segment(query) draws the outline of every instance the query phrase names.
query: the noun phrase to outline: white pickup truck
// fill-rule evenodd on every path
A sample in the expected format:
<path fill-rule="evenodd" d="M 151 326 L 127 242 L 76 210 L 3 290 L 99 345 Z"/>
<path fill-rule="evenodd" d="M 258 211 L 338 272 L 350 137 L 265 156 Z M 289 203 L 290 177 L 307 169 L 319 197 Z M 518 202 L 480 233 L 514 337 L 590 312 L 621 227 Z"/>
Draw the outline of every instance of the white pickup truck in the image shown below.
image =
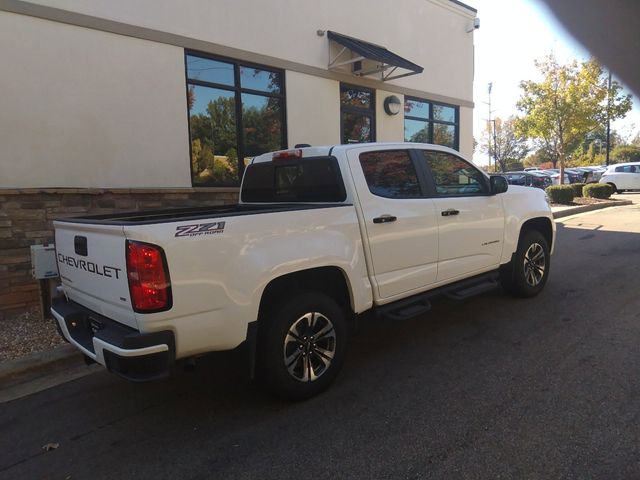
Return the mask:
<path fill-rule="evenodd" d="M 62 335 L 88 357 L 129 380 L 142 381 L 166 376 L 176 359 L 189 359 L 211 351 L 231 350 L 247 341 L 255 374 L 275 393 L 293 399 L 307 398 L 325 389 L 338 373 L 345 356 L 349 321 L 372 309 L 390 319 L 404 319 L 429 311 L 431 298 L 442 294 L 459 300 L 501 285 L 510 293 L 525 297 L 539 293 L 547 281 L 555 238 L 555 224 L 543 190 L 508 185 L 503 176 L 488 176 L 449 148 L 432 145 L 404 143 L 370 144 L 304 148 L 270 153 L 256 157 L 244 172 L 239 205 L 99 215 L 55 221 L 57 259 L 64 297 L 51 308 Z"/>

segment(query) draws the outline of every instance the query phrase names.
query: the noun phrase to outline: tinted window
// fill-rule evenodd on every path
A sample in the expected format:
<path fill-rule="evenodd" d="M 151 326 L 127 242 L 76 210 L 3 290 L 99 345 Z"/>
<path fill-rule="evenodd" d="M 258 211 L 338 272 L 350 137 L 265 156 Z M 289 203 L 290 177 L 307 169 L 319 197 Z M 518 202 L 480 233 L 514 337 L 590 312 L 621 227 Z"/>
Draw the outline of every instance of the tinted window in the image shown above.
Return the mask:
<path fill-rule="evenodd" d="M 430 143 L 442 145 L 457 149 L 459 141 L 459 126 L 458 111 L 459 107 L 451 105 L 438 104 L 427 100 L 409 97 L 405 97 L 404 113 L 405 115 L 405 141 L 409 142 Z"/>
<path fill-rule="evenodd" d="M 283 93 L 284 72 L 247 66 L 230 59 L 219 60 L 193 53 L 186 53 L 187 84 L 187 100 L 191 149 L 191 163 L 192 185 L 199 186 L 237 185 L 252 157 L 270 151 L 286 148 L 285 107 L 285 99 Z M 235 115 L 239 109 L 242 115 Z"/>
<path fill-rule="evenodd" d="M 456 112 L 454 107 L 441 105 L 437 104 L 433 104 L 433 119 L 439 121 L 449 122 L 454 123 L 456 120 Z"/>
<path fill-rule="evenodd" d="M 227 184 L 232 184 L 238 180 L 238 164 L 235 103 L 235 96 L 233 92 L 220 89 L 189 85 L 190 104 L 189 113 L 190 119 L 189 123 L 191 142 L 191 167 L 194 185 L 206 184 L 212 182 Z"/>
<path fill-rule="evenodd" d="M 375 195 L 390 198 L 406 198 L 421 197 L 421 191 L 415 169 L 407 150 L 393 151 L 387 151 L 360 153 L 360 163 L 370 191 Z"/>
<path fill-rule="evenodd" d="M 485 177 L 480 171 L 469 163 L 457 157 L 447 153 L 439 152 L 424 151 L 424 155 L 428 166 L 432 174 L 437 194 L 445 196 L 450 195 L 465 195 L 484 194 L 487 190 Z M 522 178 L 522 182 L 526 179 Z"/>
<path fill-rule="evenodd" d="M 640 170 L 637 166 L 633 165 L 627 165 L 625 166 L 620 166 L 615 168 L 615 172 L 618 173 L 635 173 L 639 171 L 640 171 Z"/>
<path fill-rule="evenodd" d="M 341 95 L 340 99 L 343 106 L 347 106 L 359 108 L 364 108 L 368 109 L 371 108 L 372 102 L 372 94 L 370 91 L 347 87 L 341 87 Z"/>
<path fill-rule="evenodd" d="M 405 119 L 404 126 L 405 132 L 404 137 L 406 142 L 429 143 L 429 132 L 428 125 L 427 121 L 409 119 Z"/>
<path fill-rule="evenodd" d="M 234 86 L 234 68 L 233 64 L 195 56 L 187 55 L 186 59 L 187 67 L 187 75 L 189 79 L 218 84 Z"/>
<path fill-rule="evenodd" d="M 342 142 L 343 144 L 356 143 L 371 142 L 372 138 L 371 131 L 372 123 L 370 115 L 357 113 L 345 112 L 342 115 L 342 123 L 343 135 Z"/>
<path fill-rule="evenodd" d="M 281 73 L 270 71 L 247 67 L 241 66 L 240 69 L 240 82 L 242 88 L 267 92 L 280 93 L 281 87 Z"/>
<path fill-rule="evenodd" d="M 342 179 L 337 162 L 334 157 L 319 157 L 299 160 L 285 160 L 280 163 L 266 162 L 251 165 L 247 167 L 243 182 L 242 195 L 243 202 L 341 202 L 347 199 Z"/>
<path fill-rule="evenodd" d="M 415 99 L 406 99 L 405 104 L 405 115 L 415 117 L 427 119 L 430 118 L 430 105 L 428 102 Z"/>
<path fill-rule="evenodd" d="M 341 85 L 340 92 L 341 114 L 341 140 L 342 144 L 371 142 L 375 141 L 375 110 L 374 93 L 372 90 L 344 85 Z"/>
<path fill-rule="evenodd" d="M 242 109 L 244 152 L 245 157 L 249 159 L 254 156 L 270 151 L 275 151 L 281 149 L 282 139 L 282 100 L 277 97 L 265 96 L 243 93 L 241 95 L 242 105 Z"/>

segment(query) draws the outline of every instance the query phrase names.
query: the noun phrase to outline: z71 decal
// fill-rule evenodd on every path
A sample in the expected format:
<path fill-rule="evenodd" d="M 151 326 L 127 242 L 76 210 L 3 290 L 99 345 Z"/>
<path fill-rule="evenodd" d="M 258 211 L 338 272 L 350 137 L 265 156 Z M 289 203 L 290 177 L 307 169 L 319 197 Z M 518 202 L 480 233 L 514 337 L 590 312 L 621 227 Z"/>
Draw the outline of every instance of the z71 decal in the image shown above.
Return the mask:
<path fill-rule="evenodd" d="M 216 222 L 199 224 L 183 225 L 176 227 L 175 237 L 190 237 L 202 235 L 207 235 L 223 233 L 225 225 L 224 221 L 220 222 Z"/>

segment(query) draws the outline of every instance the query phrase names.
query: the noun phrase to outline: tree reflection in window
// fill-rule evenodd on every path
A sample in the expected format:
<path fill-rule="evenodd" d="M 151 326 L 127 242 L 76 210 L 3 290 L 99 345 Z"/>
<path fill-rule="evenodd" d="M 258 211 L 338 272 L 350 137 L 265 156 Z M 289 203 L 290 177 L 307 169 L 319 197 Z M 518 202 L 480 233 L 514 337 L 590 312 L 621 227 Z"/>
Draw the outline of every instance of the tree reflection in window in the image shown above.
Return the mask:
<path fill-rule="evenodd" d="M 420 99 L 405 97 L 405 105 L 404 109 L 405 115 L 405 133 L 404 137 L 406 142 L 429 143 L 447 146 L 451 148 L 458 149 L 459 126 L 458 117 L 458 107 L 440 104 Z"/>
<path fill-rule="evenodd" d="M 253 157 L 269 151 L 286 148 L 284 118 L 283 71 L 244 66 L 230 60 L 219 60 L 190 53 L 186 56 L 187 72 L 187 103 L 189 115 L 189 128 L 191 147 L 191 162 L 192 182 L 194 186 L 237 185 L 245 167 Z"/>

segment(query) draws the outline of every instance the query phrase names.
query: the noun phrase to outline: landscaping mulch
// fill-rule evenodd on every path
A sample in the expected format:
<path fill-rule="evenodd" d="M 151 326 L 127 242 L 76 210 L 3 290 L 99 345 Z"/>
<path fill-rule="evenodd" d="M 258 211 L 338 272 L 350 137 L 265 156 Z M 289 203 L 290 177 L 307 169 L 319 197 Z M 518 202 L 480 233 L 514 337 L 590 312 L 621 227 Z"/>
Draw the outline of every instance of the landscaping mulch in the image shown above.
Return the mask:
<path fill-rule="evenodd" d="M 0 321 L 0 362 L 15 359 L 36 352 L 48 350 L 66 342 L 58 333 L 53 320 L 49 319 L 43 320 L 38 309 L 33 309 L 18 315 L 12 318 Z"/>
<path fill-rule="evenodd" d="M 582 197 L 574 197 L 573 202 L 566 204 L 552 204 L 552 206 L 562 207 L 571 206 L 577 206 L 598 204 L 605 203 L 615 202 L 619 200 L 613 198 L 607 199 L 601 199 Z"/>

